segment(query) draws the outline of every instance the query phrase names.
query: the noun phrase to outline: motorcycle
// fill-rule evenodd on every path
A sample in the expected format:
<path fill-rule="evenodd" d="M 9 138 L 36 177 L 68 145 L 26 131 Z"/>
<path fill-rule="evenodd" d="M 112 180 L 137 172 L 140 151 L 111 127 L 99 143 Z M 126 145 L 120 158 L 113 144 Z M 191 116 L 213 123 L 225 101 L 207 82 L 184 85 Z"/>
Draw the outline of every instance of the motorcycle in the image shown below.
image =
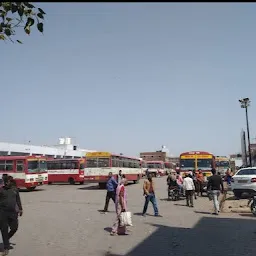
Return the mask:
<path fill-rule="evenodd" d="M 176 201 L 180 199 L 180 192 L 178 187 L 168 187 L 168 200 Z"/>
<path fill-rule="evenodd" d="M 248 207 L 249 206 L 251 211 L 254 216 L 256 216 L 256 195 L 254 195 L 249 199 L 248 203 Z"/>

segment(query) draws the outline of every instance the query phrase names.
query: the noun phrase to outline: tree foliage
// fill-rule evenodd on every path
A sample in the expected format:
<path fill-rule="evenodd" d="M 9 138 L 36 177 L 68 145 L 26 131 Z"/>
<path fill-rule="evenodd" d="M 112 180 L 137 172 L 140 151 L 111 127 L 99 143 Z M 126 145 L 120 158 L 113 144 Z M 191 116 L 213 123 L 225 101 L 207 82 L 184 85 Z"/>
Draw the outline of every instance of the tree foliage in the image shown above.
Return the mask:
<path fill-rule="evenodd" d="M 43 33 L 44 29 L 44 23 L 43 23 L 45 12 L 40 8 L 36 8 L 32 3 L 28 2 L 0 2 L 0 40 L 6 40 L 8 39 L 13 42 L 13 37 L 15 36 L 17 28 L 23 28 L 25 33 L 28 35 L 30 35 L 32 27 L 36 25 L 38 31 Z M 15 42 L 22 43 L 19 39 Z"/>

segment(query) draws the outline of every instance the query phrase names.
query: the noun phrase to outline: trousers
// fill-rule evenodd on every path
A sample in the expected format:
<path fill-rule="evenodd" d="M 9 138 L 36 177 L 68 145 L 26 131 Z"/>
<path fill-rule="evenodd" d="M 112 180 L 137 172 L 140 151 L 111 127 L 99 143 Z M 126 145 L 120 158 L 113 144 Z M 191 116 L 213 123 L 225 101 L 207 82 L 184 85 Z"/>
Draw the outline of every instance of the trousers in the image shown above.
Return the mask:
<path fill-rule="evenodd" d="M 16 213 L 8 213 L 7 215 L 7 219 L 8 225 L 10 229 L 9 234 L 8 232 L 9 239 L 17 232 L 18 228 L 18 214 Z"/>
<path fill-rule="evenodd" d="M 9 240 L 8 229 L 8 223 L 7 214 L 5 212 L 1 211 L 0 212 L 0 229 L 2 236 L 3 243 L 5 251 L 6 250 L 8 250 L 10 246 Z"/>

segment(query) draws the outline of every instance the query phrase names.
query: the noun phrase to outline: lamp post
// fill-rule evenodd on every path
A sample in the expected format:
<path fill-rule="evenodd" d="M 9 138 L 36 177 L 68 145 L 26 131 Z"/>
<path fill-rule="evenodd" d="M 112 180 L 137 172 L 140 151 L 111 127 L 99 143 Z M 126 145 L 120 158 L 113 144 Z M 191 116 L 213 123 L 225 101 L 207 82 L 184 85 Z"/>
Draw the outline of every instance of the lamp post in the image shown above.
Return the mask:
<path fill-rule="evenodd" d="M 250 105 L 250 99 L 248 98 L 242 98 L 244 99 L 240 99 L 239 101 L 241 105 L 242 106 L 240 107 L 245 109 L 246 117 L 247 132 L 248 144 L 249 161 L 250 167 L 252 167 L 252 158 L 251 154 L 250 137 L 249 127 L 248 114 L 248 108 Z"/>

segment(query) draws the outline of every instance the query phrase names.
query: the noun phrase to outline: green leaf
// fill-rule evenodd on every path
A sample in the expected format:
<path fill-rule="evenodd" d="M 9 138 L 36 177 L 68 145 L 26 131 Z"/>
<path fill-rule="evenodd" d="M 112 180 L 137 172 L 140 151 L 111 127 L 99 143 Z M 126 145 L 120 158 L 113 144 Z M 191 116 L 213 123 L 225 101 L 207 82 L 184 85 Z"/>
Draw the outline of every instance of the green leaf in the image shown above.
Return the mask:
<path fill-rule="evenodd" d="M 39 18 L 44 19 L 44 17 L 42 13 L 38 13 L 37 15 Z"/>
<path fill-rule="evenodd" d="M 2 34 L 0 34 L 0 40 L 5 40 L 6 39 L 4 35 Z"/>
<path fill-rule="evenodd" d="M 43 23 L 38 23 L 37 26 L 38 30 L 42 33 L 43 33 Z"/>
<path fill-rule="evenodd" d="M 34 19 L 29 17 L 27 20 L 25 27 L 29 27 L 34 25 Z"/>
<path fill-rule="evenodd" d="M 43 14 L 47 14 L 40 8 L 38 8 L 39 12 Z"/>
<path fill-rule="evenodd" d="M 20 40 L 16 40 L 19 44 L 23 44 Z"/>
<path fill-rule="evenodd" d="M 8 37 L 12 35 L 10 34 L 12 34 L 10 29 L 8 28 L 4 30 L 4 32 Z"/>
<path fill-rule="evenodd" d="M 24 13 L 24 7 L 22 6 L 21 5 L 18 9 L 18 13 L 20 17 L 22 17 Z"/>
<path fill-rule="evenodd" d="M 17 12 L 18 8 L 17 5 L 13 4 L 12 5 L 11 9 L 12 13 L 13 13 Z"/>
<path fill-rule="evenodd" d="M 29 35 L 31 31 L 30 32 L 30 27 L 24 27 L 24 31 L 27 32 L 25 33 Z"/>
<path fill-rule="evenodd" d="M 35 6 L 34 5 L 29 3 L 30 2 L 23 2 L 26 7 L 31 8 L 35 8 Z"/>
<path fill-rule="evenodd" d="M 7 17 L 6 19 L 8 22 L 12 21 L 12 18 Z"/>

